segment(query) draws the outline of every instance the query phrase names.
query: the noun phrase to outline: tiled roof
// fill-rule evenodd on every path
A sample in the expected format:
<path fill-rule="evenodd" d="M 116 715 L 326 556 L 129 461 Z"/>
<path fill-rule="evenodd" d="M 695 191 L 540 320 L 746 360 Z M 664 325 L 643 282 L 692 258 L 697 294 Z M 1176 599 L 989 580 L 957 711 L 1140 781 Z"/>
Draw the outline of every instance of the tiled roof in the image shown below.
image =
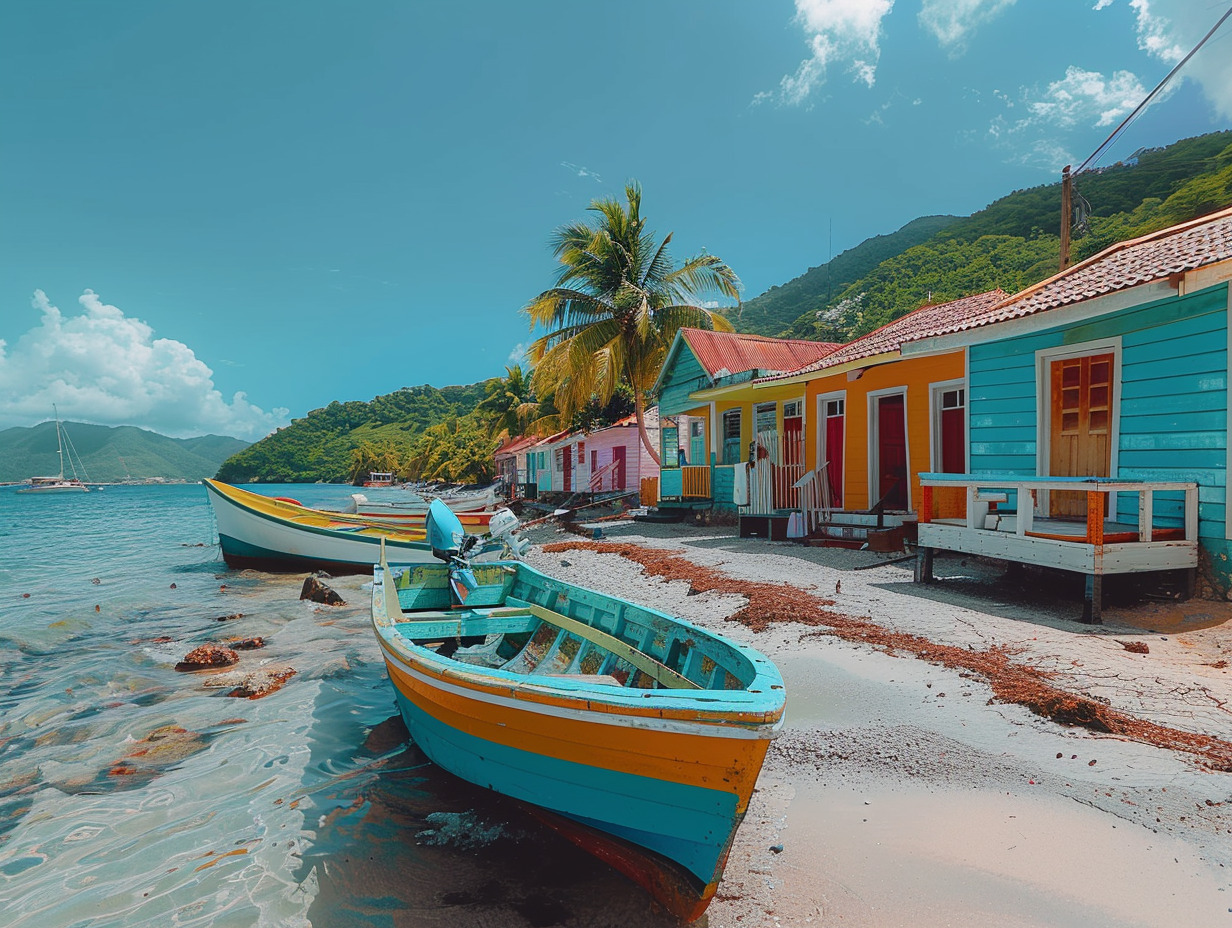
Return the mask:
<path fill-rule="evenodd" d="M 940 335 L 1025 316 L 1076 303 L 1120 290 L 1165 279 L 1209 264 L 1232 259 L 1232 207 L 1212 214 L 1112 246 L 1061 273 L 1003 300 L 983 313 L 955 321 L 931 334 Z"/>
<path fill-rule="evenodd" d="M 827 369 L 900 349 L 905 342 L 929 337 L 951 331 L 965 320 L 979 315 L 1004 301 L 1009 295 L 997 289 L 949 302 L 921 307 L 839 348 L 821 359 L 790 372 L 761 380 L 773 380 Z"/>
<path fill-rule="evenodd" d="M 680 330 L 692 351 L 711 378 L 753 370 L 781 372 L 794 370 L 814 362 L 837 349 L 837 344 L 804 340 L 782 339 L 753 335 L 686 328 Z"/>

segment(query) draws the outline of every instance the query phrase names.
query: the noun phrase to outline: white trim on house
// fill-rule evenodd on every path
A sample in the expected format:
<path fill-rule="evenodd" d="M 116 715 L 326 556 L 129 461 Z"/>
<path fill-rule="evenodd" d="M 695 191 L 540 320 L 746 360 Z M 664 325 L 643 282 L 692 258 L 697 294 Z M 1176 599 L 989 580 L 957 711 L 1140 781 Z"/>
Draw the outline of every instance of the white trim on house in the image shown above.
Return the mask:
<path fill-rule="evenodd" d="M 908 403 L 909 399 L 907 384 L 867 392 L 866 397 L 867 401 L 868 445 L 868 507 L 873 506 L 879 497 L 874 497 L 874 492 L 880 487 L 876 478 L 879 472 L 879 418 L 876 414 L 877 401 L 884 397 L 901 394 L 903 396 L 904 438 L 907 477 L 906 486 L 907 512 L 913 511 L 912 498 L 912 475 L 910 443 Z M 844 421 L 844 434 L 846 442 L 846 425 Z"/>
<path fill-rule="evenodd" d="M 1040 476 L 1050 476 L 1051 456 L 1050 438 L 1051 430 L 1050 365 L 1054 361 L 1070 358 L 1109 353 L 1113 353 L 1112 390 L 1111 400 L 1113 411 L 1110 424 L 1109 476 L 1119 475 L 1119 431 L 1121 414 L 1122 362 L 1122 342 L 1121 335 L 1087 342 L 1037 350 L 1035 354 L 1037 441 L 1036 473 Z M 1049 493 L 1045 490 L 1037 493 L 1037 509 L 1046 518 L 1050 510 Z"/>
<path fill-rule="evenodd" d="M 968 452 L 970 443 L 968 413 L 969 405 L 966 386 L 965 378 L 929 383 L 929 430 L 930 446 L 929 451 L 930 471 L 936 473 L 941 472 L 942 462 L 941 448 L 942 440 L 941 415 L 943 409 L 940 397 L 943 393 L 954 390 L 963 390 L 964 430 L 964 462 Z"/>
<path fill-rule="evenodd" d="M 970 347 L 964 347 L 963 354 L 964 373 L 963 375 L 966 404 L 964 427 L 965 446 L 964 457 L 964 465 L 966 473 L 971 473 L 971 421 L 970 417 L 971 403 L 970 376 Z"/>

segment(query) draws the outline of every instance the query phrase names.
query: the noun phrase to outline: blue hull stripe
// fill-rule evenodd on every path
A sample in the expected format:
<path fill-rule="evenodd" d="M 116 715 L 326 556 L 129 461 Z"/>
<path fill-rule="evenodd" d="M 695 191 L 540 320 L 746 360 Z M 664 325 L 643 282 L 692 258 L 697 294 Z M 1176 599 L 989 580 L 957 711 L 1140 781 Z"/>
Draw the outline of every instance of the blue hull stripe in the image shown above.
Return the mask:
<path fill-rule="evenodd" d="M 714 880 L 717 867 L 737 824 L 735 793 L 706 789 L 575 763 L 485 741 L 446 725 L 414 705 L 395 687 L 398 706 L 415 741 L 435 763 L 463 779 L 501 793 L 557 812 L 674 860 L 694 874 L 704 886 Z"/>

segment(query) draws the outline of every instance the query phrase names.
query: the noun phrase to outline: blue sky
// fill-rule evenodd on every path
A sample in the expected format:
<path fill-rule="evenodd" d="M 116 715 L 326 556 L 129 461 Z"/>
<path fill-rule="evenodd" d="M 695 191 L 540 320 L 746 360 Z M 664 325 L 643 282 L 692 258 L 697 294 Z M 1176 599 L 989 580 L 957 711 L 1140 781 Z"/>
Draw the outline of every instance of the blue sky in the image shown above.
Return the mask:
<path fill-rule="evenodd" d="M 251 439 L 332 400 L 367 399 L 405 385 L 467 383 L 498 374 L 530 337 L 520 307 L 554 280 L 548 235 L 636 177 L 652 227 L 672 238 L 677 259 L 708 249 L 732 265 L 750 298 L 823 262 L 833 254 L 926 213 L 969 213 L 1013 189 L 1054 181 L 1064 163 L 1082 161 L 1225 11 L 1228 0 L 628 0 L 620 4 L 470 2 L 67 2 L 9 4 L 0 33 L 0 427 L 39 423 L 56 401 L 64 418 L 141 426 L 177 436 L 217 431 Z M 1232 125 L 1232 27 L 1230 21 L 1182 73 L 1184 78 L 1133 126 L 1106 159 Z"/>

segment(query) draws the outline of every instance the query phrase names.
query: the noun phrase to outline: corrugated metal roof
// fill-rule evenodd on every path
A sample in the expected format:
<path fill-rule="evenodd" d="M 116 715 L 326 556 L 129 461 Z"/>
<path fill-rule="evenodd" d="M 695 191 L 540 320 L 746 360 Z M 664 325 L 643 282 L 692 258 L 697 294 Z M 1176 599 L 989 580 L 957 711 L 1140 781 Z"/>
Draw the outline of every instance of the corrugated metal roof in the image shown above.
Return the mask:
<path fill-rule="evenodd" d="M 1112 246 L 1071 268 L 1002 301 L 985 312 L 952 324 L 932 334 L 940 335 L 1025 316 L 1079 302 L 1127 288 L 1156 281 L 1232 258 L 1232 208 L 1226 208 L 1213 214 Z"/>
<path fill-rule="evenodd" d="M 803 340 L 770 338 L 763 336 L 686 328 L 680 331 L 696 357 L 712 380 L 720 376 L 752 370 L 781 372 L 794 370 L 814 362 L 837 349 L 838 344 Z"/>
<path fill-rule="evenodd" d="M 905 342 L 953 331 L 952 327 L 965 319 L 981 314 L 1006 299 L 1009 294 L 997 289 L 950 302 L 921 307 L 841 347 L 824 357 L 797 370 L 771 377 L 762 378 L 760 382 L 781 379 L 831 368 L 900 349 Z"/>

